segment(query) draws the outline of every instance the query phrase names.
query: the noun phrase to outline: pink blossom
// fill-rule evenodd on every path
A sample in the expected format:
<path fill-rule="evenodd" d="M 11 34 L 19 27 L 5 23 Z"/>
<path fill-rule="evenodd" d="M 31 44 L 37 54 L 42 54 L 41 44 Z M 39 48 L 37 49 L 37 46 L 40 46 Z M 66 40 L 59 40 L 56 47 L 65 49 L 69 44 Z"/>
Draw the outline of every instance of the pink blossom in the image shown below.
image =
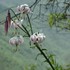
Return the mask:
<path fill-rule="evenodd" d="M 39 33 L 38 32 L 34 33 L 32 36 L 31 34 L 30 41 L 34 43 L 39 43 L 43 42 L 46 37 L 43 33 Z"/>
<path fill-rule="evenodd" d="M 28 5 L 26 4 L 22 4 L 24 5 L 21 5 L 17 7 L 17 11 L 20 13 L 22 13 L 26 14 L 31 13 L 31 11 Z"/>
<path fill-rule="evenodd" d="M 37 36 L 33 34 L 32 36 L 31 34 L 30 41 L 32 41 L 34 44 L 36 42 L 37 38 Z"/>
<path fill-rule="evenodd" d="M 14 20 L 16 21 L 11 21 L 11 27 L 16 28 L 20 28 L 18 26 L 22 27 L 22 24 L 23 20 L 17 21 L 19 20 Z"/>
<path fill-rule="evenodd" d="M 11 38 L 9 41 L 10 44 L 13 45 L 19 45 L 23 43 L 24 41 L 23 37 L 20 35 L 21 36 L 16 36 Z"/>

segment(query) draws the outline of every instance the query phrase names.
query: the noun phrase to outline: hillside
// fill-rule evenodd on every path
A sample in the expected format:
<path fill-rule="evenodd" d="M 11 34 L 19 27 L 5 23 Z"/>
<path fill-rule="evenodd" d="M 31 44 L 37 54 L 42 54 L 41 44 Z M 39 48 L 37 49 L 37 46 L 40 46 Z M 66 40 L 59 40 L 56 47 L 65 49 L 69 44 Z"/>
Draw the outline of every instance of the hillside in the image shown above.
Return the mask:
<path fill-rule="evenodd" d="M 3 9 L 4 10 L 8 7 L 3 6 L 5 5 L 0 4 L 0 11 L 1 13 Z"/>

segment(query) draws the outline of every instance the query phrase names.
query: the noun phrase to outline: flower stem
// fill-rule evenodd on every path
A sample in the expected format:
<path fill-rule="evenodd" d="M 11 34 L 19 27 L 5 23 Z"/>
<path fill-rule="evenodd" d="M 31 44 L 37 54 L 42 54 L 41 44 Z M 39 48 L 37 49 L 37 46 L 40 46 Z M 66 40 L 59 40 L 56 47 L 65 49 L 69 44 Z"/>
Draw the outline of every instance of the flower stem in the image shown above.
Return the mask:
<path fill-rule="evenodd" d="M 14 11 L 10 8 L 10 9 L 18 20 L 19 20 L 18 16 L 16 15 Z"/>
<path fill-rule="evenodd" d="M 22 25 L 22 26 L 25 30 L 28 36 L 29 37 L 30 37 L 30 33 L 29 32 L 23 24 Z"/>
<path fill-rule="evenodd" d="M 51 66 L 52 70 L 56 70 L 55 69 L 52 64 L 48 58 L 39 46 L 38 43 L 34 43 L 34 44 L 44 57 L 49 64 Z"/>
<path fill-rule="evenodd" d="M 33 34 L 33 31 L 30 19 L 28 13 L 27 15 L 28 21 L 30 25 L 31 30 L 31 34 Z"/>

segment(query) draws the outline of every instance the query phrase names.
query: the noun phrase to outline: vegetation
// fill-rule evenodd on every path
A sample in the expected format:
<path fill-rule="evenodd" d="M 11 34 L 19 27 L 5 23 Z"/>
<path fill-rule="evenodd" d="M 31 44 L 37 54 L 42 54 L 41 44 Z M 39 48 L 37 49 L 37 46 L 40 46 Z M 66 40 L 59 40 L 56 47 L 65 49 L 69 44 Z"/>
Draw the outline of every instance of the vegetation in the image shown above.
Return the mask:
<path fill-rule="evenodd" d="M 69 70 L 70 68 L 69 64 L 66 68 L 65 66 L 67 64 L 69 63 L 65 63 L 68 61 L 65 62 L 65 58 L 67 61 L 69 57 L 69 34 L 64 35 L 63 33 L 68 33 L 70 32 L 65 32 L 64 30 L 68 30 L 70 29 L 69 24 L 69 13 L 68 15 L 66 11 L 67 9 L 66 7 L 70 5 L 69 4 L 68 2 L 65 2 L 67 5 L 64 10 L 61 14 L 60 12 L 62 11 L 60 9 L 58 13 L 55 8 L 55 12 L 56 11 L 55 13 L 53 9 L 54 7 L 55 6 L 52 6 L 52 10 L 51 8 L 49 9 L 53 12 L 50 11 L 49 15 L 47 14 L 46 13 L 46 12 L 40 10 L 43 9 L 45 10 L 44 6 L 45 7 L 49 7 L 47 6 L 45 6 L 45 4 L 41 4 L 42 3 L 41 0 L 40 1 L 36 0 L 36 2 L 30 6 L 30 7 L 34 13 L 28 15 L 28 13 L 25 17 L 21 17 L 24 18 L 23 29 L 20 27 L 19 28 L 21 29 L 18 29 L 18 33 L 23 35 L 24 38 L 26 42 L 23 45 L 19 46 L 18 51 L 16 52 L 13 50 L 17 47 L 9 45 L 8 42 L 9 38 L 13 37 L 16 34 L 13 34 L 15 30 L 16 29 L 12 30 L 14 29 L 9 29 L 8 35 L 7 36 L 3 35 L 5 34 L 4 29 L 4 25 L 1 25 L 0 26 L 1 31 L 0 36 L 1 40 L 0 38 L 0 63 L 1 61 L 0 65 L 0 69 L 3 70 L 16 70 L 14 69 L 19 70 L 46 70 L 47 67 L 47 70 Z M 40 46 L 40 45 L 36 43 L 33 45 L 28 45 L 32 43 L 29 43 L 29 39 L 28 37 L 30 37 L 31 33 L 33 34 L 32 31 L 35 32 L 41 31 L 42 33 L 42 31 L 47 35 L 47 39 L 41 44 L 43 46 Z M 15 10 L 13 8 L 11 10 L 11 8 L 7 10 L 9 10 L 13 11 L 9 13 L 12 13 L 12 18 L 13 22 L 14 20 L 19 18 L 21 16 L 19 12 L 19 14 L 14 14 L 13 10 L 14 12 Z M 47 1 L 46 4 L 47 5 L 47 4 L 52 5 L 56 5 L 54 4 L 57 2 L 58 4 L 58 1 L 53 0 L 51 1 Z M 52 68 L 50 64 L 48 64 L 47 65 L 48 61 L 48 59 L 46 63 L 45 64 L 46 60 L 43 64 L 42 62 L 46 56 L 49 60 L 51 64 L 52 64 L 54 68 Z M 41 53 L 39 55 L 43 55 L 44 56 L 45 54 L 45 56 L 44 58 L 42 56 L 40 56 L 40 58 L 37 57 L 37 60 L 35 60 L 36 56 L 39 52 L 40 51 Z M 59 30 L 64 29 L 60 35 L 60 33 L 57 34 L 56 28 L 59 32 Z M 53 30 L 49 29 L 49 28 L 48 24 L 45 24 L 48 22 L 51 28 L 52 26 L 53 28 L 51 29 Z M 29 36 L 27 37 L 26 38 L 24 32 L 22 31 L 26 31 L 26 34 Z M 2 24 L 5 22 L 5 18 L 1 23 Z M 38 48 L 33 47 L 34 45 Z M 39 11 L 37 11 L 38 9 L 38 7 L 39 7 Z M 27 23 L 28 25 L 26 28 Z M 30 31 L 27 31 L 28 30 L 30 29 Z M 68 40 L 68 42 L 65 41 Z M 55 56 L 53 55 L 54 53 L 55 55 Z M 40 8 L 39 6 L 39 4 L 40 6 Z M 47 18 L 47 22 L 46 20 Z M 54 28 L 53 26 L 55 26 Z M 67 48 L 67 52 L 66 50 Z M 30 48 L 31 47 L 33 48 Z M 55 48 L 52 48 L 53 47 Z M 64 65 L 63 64 L 64 62 Z"/>

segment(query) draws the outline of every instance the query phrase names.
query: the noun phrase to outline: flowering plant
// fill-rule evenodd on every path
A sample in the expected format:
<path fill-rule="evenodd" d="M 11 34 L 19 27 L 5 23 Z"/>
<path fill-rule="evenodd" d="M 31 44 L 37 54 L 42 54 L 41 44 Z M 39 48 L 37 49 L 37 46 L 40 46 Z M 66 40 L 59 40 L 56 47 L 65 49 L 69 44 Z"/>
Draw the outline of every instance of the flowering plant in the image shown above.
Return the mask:
<path fill-rule="evenodd" d="M 33 29 L 32 26 L 29 15 L 27 14 L 31 13 L 31 11 L 28 5 L 26 4 L 24 4 L 17 7 L 18 14 L 19 12 L 20 17 L 18 17 L 12 9 L 9 9 L 8 12 L 6 19 L 5 26 L 5 32 L 7 36 L 8 30 L 11 28 L 9 27 L 14 27 L 12 28 L 16 29 L 20 28 L 27 36 L 28 37 L 30 38 L 30 42 L 31 42 L 36 46 L 39 51 L 40 51 L 41 55 L 43 55 L 46 60 L 49 64 L 53 70 L 55 70 L 55 69 L 49 59 L 40 47 L 39 43 L 41 43 L 45 40 L 46 36 L 45 37 L 44 33 L 41 33 L 37 32 L 33 33 Z M 17 32 L 14 37 L 12 37 L 9 41 L 9 42 L 11 45 L 15 45 L 16 47 L 16 52 L 17 50 L 19 45 L 25 42 L 23 36 L 19 34 L 17 33 L 19 32 Z M 20 15 L 25 14 L 27 16 L 29 24 L 28 26 L 30 29 L 30 31 L 28 31 L 28 30 L 24 24 L 21 23 L 24 23 L 24 19 L 20 19 L 23 17 Z M 14 13 L 14 14 L 16 18 L 16 20 L 14 20 L 11 16 L 10 10 L 11 11 Z"/>
<path fill-rule="evenodd" d="M 43 55 L 43 56 L 45 59 L 44 63 L 45 62 L 47 62 L 50 66 L 52 70 L 56 70 L 58 67 L 58 65 L 56 66 L 57 63 L 55 61 L 53 57 L 53 55 L 48 55 L 48 57 L 44 51 L 45 50 L 47 49 L 42 49 L 40 46 L 41 43 L 45 40 L 46 36 L 45 37 L 44 33 L 40 32 L 34 32 L 33 30 L 32 23 L 31 23 L 29 14 L 32 13 L 31 8 L 32 7 L 30 7 L 26 4 L 22 4 L 24 5 L 21 5 L 16 8 L 17 10 L 17 14 L 15 14 L 15 12 L 11 9 L 12 8 L 8 9 L 8 11 L 5 23 L 5 32 L 7 36 L 8 32 L 8 29 L 9 31 L 10 27 L 12 27 L 17 30 L 19 28 L 24 32 L 26 36 L 23 36 L 18 33 L 18 31 L 15 35 L 14 33 L 14 37 L 12 37 L 9 41 L 10 44 L 16 46 L 16 51 L 18 51 L 18 46 L 24 43 L 25 43 L 24 37 L 29 37 L 30 42 L 30 46 L 32 42 L 34 44 L 32 45 L 36 45 L 34 46 L 39 50 L 41 55 Z M 23 17 L 22 18 L 23 14 L 26 16 L 27 16 L 28 22 L 29 24 L 24 25 L 23 22 L 24 24 L 24 19 L 22 19 Z M 11 15 L 10 11 L 12 11 L 14 13 L 14 17 L 11 17 Z M 27 28 L 28 26 L 29 28 L 30 29 Z M 61 70 L 60 67 L 59 69 Z"/>
<path fill-rule="evenodd" d="M 66 66 L 68 66 L 68 69 L 65 67 L 66 69 L 63 69 L 61 65 L 58 65 L 54 57 L 54 55 L 53 54 L 50 54 L 48 53 L 47 49 L 45 49 L 47 45 L 49 45 L 43 42 L 46 42 L 46 40 L 48 40 L 49 38 L 48 38 L 48 34 L 47 33 L 49 32 L 49 30 L 47 30 L 47 33 L 46 33 L 46 30 L 44 34 L 44 31 L 43 32 L 39 31 L 40 28 L 45 28 L 48 29 L 48 24 L 49 24 L 49 26 L 52 28 L 53 26 L 56 26 L 54 27 L 54 30 L 56 30 L 56 32 L 60 32 L 61 30 L 64 30 L 61 33 L 68 33 L 68 32 L 63 32 L 68 30 L 70 30 L 70 24 L 69 23 L 70 23 L 70 13 L 69 12 L 70 12 L 69 8 L 70 8 L 70 3 L 69 0 L 62 0 L 61 2 L 60 0 L 45 0 L 43 1 L 43 0 L 35 0 L 35 2 L 30 7 L 28 4 L 21 4 L 21 5 L 16 6 L 16 10 L 15 7 L 12 7 L 5 10 L 4 10 L 4 12 L 6 12 L 6 10 L 7 10 L 7 14 L 6 14 L 6 20 L 4 19 L 4 20 L 1 20 L 1 22 L 0 22 L 1 24 L 6 23 L 4 24 L 4 30 L 5 30 L 5 33 L 7 35 L 9 34 L 9 31 L 12 32 L 11 29 L 13 30 L 12 36 L 10 33 L 11 36 L 8 42 L 9 42 L 9 44 L 11 46 L 11 45 L 15 47 L 15 52 L 19 52 L 20 53 L 20 52 L 24 52 L 24 51 L 22 51 L 21 50 L 19 51 L 18 49 L 20 49 L 21 47 L 18 46 L 24 46 L 25 45 L 25 41 L 27 45 L 26 39 L 30 43 L 28 45 L 30 46 L 30 48 L 37 48 L 38 51 L 39 51 L 39 53 L 37 52 L 38 53 L 36 57 L 36 60 L 39 55 L 42 55 L 45 60 L 44 60 L 44 62 L 47 62 L 49 66 L 47 66 L 47 70 L 51 70 L 52 69 L 52 70 L 70 70 L 70 64 Z M 59 43 L 57 42 L 57 43 L 53 44 L 53 40 L 51 40 L 51 42 L 49 41 L 47 43 L 50 42 L 50 45 L 53 44 L 54 47 L 57 45 L 58 46 Z M 64 35 L 64 39 L 61 38 L 60 40 L 62 39 L 61 46 L 65 46 L 64 44 L 62 45 L 63 40 L 65 41 L 64 39 L 66 39 L 69 40 L 67 39 L 68 37 L 66 38 L 65 35 L 63 34 Z M 51 35 L 53 32 L 50 31 L 51 33 L 49 34 L 49 36 L 52 36 L 53 37 L 53 35 Z M 57 50 L 55 54 L 59 54 L 57 52 L 60 52 L 60 50 L 57 51 Z M 39 27 L 37 25 L 39 25 L 39 24 L 35 24 L 40 22 L 40 26 Z M 69 56 L 66 56 L 64 59 L 66 58 L 67 60 Z M 34 70 L 34 69 L 26 69 L 26 70 Z M 63 52 L 61 56 L 64 57 Z M 57 61 L 59 61 L 60 58 L 58 59 L 57 57 Z M 45 26 L 47 22 L 48 23 L 47 26 Z M 55 49 L 56 50 L 55 48 L 52 47 L 51 49 Z M 65 42 L 65 44 L 69 44 Z M 0 14 L 1 14 L 1 11 L 0 11 Z M 55 39 L 58 40 L 58 38 Z M 55 36 L 57 37 L 56 35 L 54 36 L 55 37 Z M 22 30 L 21 32 L 20 30 Z M 54 40 L 55 38 L 53 38 Z M 66 45 L 67 47 L 68 45 Z M 8 48 L 10 48 L 9 46 Z M 3 19 L 3 16 L 2 19 Z M 60 35 L 59 35 L 60 38 Z M 59 55 L 56 55 L 59 56 Z M 60 60 L 63 61 L 63 60 Z M 61 62 L 58 62 L 61 63 Z M 5 17 L 5 15 L 4 16 Z M 41 26 L 41 25 L 43 25 Z M 39 27 L 41 27 L 39 28 Z M 28 37 L 26 38 L 26 37 Z M 45 40 L 45 39 L 47 39 Z M 5 45 L 3 44 L 3 45 Z M 25 47 L 25 48 L 27 48 Z M 64 49 L 62 48 L 62 49 Z M 8 51 L 10 51 L 8 50 Z M 42 59 L 40 58 L 40 59 Z M 66 63 L 65 64 L 66 65 Z M 33 1 L 32 1 L 33 2 Z M 3 11 L 2 11 L 3 12 Z M 5 21 L 4 21 L 5 20 Z M 35 29 L 34 28 L 35 28 Z M 45 33 L 46 33 L 46 34 Z M 47 35 L 46 34 L 47 34 Z M 68 36 L 68 35 L 67 35 Z M 2 41 L 1 41 L 2 42 Z M 45 44 L 45 45 L 44 45 Z M 6 47 L 5 47 L 6 48 Z M 45 47 L 45 48 L 44 48 Z M 2 50 L 3 51 L 3 50 Z M 54 52 L 55 52 L 55 51 Z M 66 54 L 65 54 L 66 55 Z M 63 56 L 62 55 L 63 55 Z M 43 64 L 43 63 L 42 63 Z M 64 65 L 63 65 L 64 66 Z M 49 67 L 50 66 L 50 67 Z"/>

